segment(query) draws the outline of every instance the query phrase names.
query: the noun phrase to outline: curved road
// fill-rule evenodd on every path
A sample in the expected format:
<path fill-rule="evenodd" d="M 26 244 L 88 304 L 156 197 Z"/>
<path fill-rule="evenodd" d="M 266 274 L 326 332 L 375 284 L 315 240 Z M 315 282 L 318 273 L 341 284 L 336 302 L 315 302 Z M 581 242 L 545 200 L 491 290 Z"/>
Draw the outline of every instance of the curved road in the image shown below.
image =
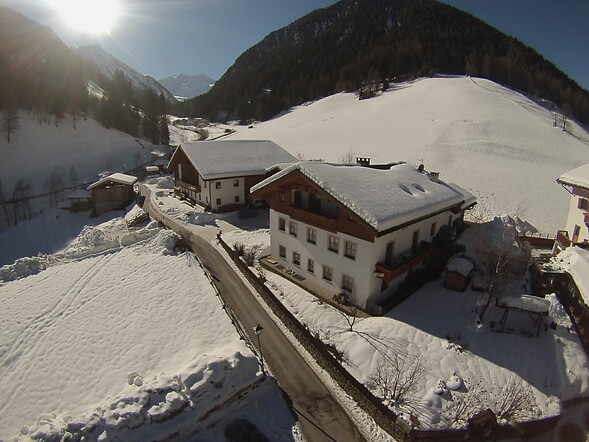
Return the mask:
<path fill-rule="evenodd" d="M 141 194 L 146 197 L 143 208 L 155 219 L 163 223 L 187 240 L 203 265 L 207 268 L 215 281 L 215 285 L 249 334 L 252 341 L 257 345 L 257 341 L 252 328 L 259 323 L 264 329 L 260 337 L 264 359 L 271 372 L 292 402 L 292 407 L 299 419 L 306 438 L 311 441 L 361 441 L 365 440 L 340 404 L 286 337 L 221 254 L 198 234 L 199 227 L 193 230 L 166 216 L 152 206 L 149 189 L 145 185 L 140 185 Z"/>

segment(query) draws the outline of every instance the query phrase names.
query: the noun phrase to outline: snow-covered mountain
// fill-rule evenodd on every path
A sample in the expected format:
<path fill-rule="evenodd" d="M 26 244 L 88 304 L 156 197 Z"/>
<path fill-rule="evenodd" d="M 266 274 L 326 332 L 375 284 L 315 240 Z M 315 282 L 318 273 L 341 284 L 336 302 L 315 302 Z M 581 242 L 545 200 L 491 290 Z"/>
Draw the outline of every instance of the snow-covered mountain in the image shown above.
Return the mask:
<path fill-rule="evenodd" d="M 133 87 L 137 89 L 151 89 L 157 94 L 163 94 L 166 99 L 174 102 L 175 96 L 151 76 L 142 74 L 130 67 L 102 49 L 99 45 L 90 45 L 77 48 L 77 52 L 83 57 L 94 62 L 102 73 L 111 78 L 116 70 L 120 70 L 124 73 L 126 78 L 130 81 Z"/>
<path fill-rule="evenodd" d="M 176 75 L 167 77 L 159 80 L 159 83 L 172 93 L 179 98 L 191 98 L 200 95 L 209 91 L 216 80 L 202 73 L 194 75 L 188 75 L 181 73 Z"/>

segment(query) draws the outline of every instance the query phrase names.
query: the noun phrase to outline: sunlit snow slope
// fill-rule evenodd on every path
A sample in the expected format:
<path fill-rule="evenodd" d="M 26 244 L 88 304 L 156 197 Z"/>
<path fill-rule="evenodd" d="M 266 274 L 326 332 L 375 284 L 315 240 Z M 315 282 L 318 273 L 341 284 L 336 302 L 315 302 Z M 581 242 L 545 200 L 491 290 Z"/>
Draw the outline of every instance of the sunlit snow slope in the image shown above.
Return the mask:
<path fill-rule="evenodd" d="M 338 161 L 351 152 L 356 156 L 369 156 L 373 163 L 401 161 L 417 164 L 423 160 L 427 170 L 441 172 L 441 178 L 448 182 L 454 182 L 474 193 L 480 199 L 474 215 L 485 219 L 502 214 L 518 215 L 546 234 L 564 227 L 569 201 L 569 195 L 555 181 L 562 172 L 589 162 L 589 133 L 574 123 L 570 123 L 570 133 L 553 126 L 554 116 L 552 112 L 520 94 L 485 79 L 464 77 L 451 78 L 431 78 L 393 86 L 388 92 L 371 99 L 359 101 L 354 94 L 338 94 L 308 105 L 299 107 L 275 119 L 258 125 L 251 129 L 240 129 L 232 139 L 271 139 L 293 154 L 309 159 L 320 158 L 329 161 Z"/>

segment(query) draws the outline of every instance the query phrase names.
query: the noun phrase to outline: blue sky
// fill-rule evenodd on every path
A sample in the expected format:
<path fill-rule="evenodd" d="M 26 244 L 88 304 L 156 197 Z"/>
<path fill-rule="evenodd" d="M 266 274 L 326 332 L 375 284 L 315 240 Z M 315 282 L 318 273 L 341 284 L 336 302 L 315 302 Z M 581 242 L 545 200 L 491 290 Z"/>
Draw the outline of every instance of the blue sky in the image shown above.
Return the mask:
<path fill-rule="evenodd" d="M 110 53 L 140 72 L 151 75 L 157 79 L 182 72 L 186 74 L 204 73 L 216 79 L 224 73 L 241 53 L 258 42 L 269 33 L 286 25 L 312 11 L 333 4 L 334 0 L 118 0 L 122 10 L 116 25 L 108 35 L 89 35 L 73 30 L 66 25 L 48 0 L 0 0 L 0 6 L 10 7 L 39 22 L 52 28 L 66 44 L 74 46 L 97 43 Z M 442 0 L 447 3 L 469 12 L 502 31 L 517 38 L 535 49 L 585 88 L 589 88 L 589 0 Z"/>

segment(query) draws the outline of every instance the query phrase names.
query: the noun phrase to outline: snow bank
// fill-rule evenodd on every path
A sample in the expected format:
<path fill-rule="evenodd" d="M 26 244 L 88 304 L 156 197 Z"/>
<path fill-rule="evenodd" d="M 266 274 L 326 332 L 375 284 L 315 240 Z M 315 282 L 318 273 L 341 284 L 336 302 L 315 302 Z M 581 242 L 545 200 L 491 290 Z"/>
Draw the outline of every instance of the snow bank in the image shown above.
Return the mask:
<path fill-rule="evenodd" d="M 557 255 L 553 261 L 555 268 L 565 271 L 571 274 L 584 300 L 585 304 L 589 305 L 589 251 L 578 247 L 569 247 Z"/>

